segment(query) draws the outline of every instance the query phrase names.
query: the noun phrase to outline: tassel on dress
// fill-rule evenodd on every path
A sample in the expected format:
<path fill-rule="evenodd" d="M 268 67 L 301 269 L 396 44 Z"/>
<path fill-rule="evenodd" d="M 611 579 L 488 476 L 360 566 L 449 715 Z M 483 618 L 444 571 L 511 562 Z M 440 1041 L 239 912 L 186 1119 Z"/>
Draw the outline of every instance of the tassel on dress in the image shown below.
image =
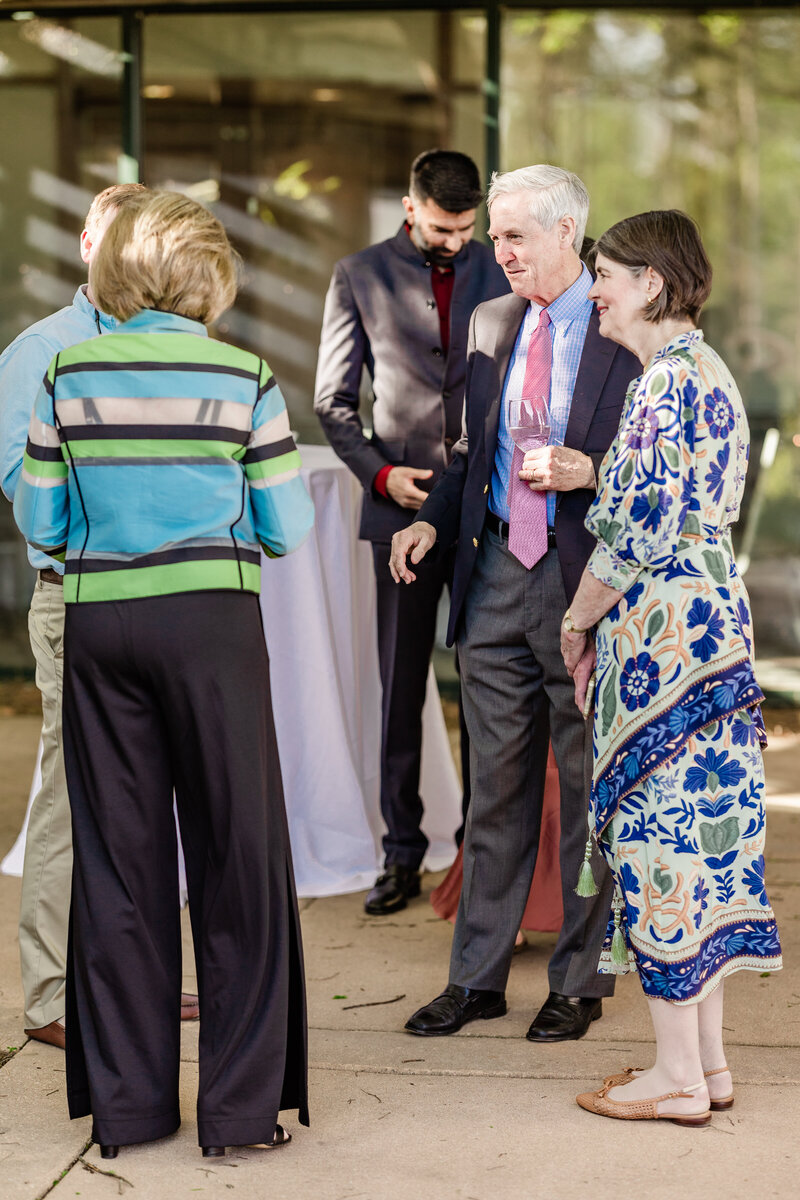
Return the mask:
<path fill-rule="evenodd" d="M 619 902 L 615 901 L 614 910 L 614 931 L 611 944 L 611 959 L 612 963 L 618 966 L 626 966 L 629 960 L 627 944 L 621 928 L 621 907 Z"/>
<path fill-rule="evenodd" d="M 590 862 L 593 848 L 592 839 L 590 835 L 586 845 L 584 859 L 579 872 L 579 876 L 575 892 L 578 896 L 586 898 L 592 897 L 597 895 L 599 891 L 598 887 L 594 878 Z"/>

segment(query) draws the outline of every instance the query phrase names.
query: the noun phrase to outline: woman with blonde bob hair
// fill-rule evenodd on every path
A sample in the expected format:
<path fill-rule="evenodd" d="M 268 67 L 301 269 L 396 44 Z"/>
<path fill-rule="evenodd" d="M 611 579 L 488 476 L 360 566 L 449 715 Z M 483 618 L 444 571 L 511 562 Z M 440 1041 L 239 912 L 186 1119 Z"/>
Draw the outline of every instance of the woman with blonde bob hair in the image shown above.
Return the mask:
<path fill-rule="evenodd" d="M 114 332 L 65 350 L 53 360 L 36 402 L 14 513 L 28 540 L 65 559 L 64 742 L 74 837 L 74 864 L 66 1027 L 68 1095 L 71 1117 L 93 1115 L 93 1135 L 104 1157 L 115 1157 L 119 1146 L 164 1137 L 178 1128 L 180 937 L 172 796 L 174 788 L 185 855 L 200 1004 L 198 1135 L 205 1156 L 223 1155 L 227 1145 L 284 1146 L 291 1138 L 276 1121 L 280 1109 L 295 1109 L 307 1125 L 306 1024 L 301 942 L 259 604 L 260 552 L 282 556 L 300 545 L 314 521 L 283 399 L 268 365 L 257 356 L 208 338 L 206 325 L 233 302 L 238 260 L 218 219 L 185 196 L 158 192 L 119 212 L 91 265 L 91 286 L 100 306 L 123 322 Z"/>
<path fill-rule="evenodd" d="M 780 941 L 764 883 L 764 795 L 762 693 L 754 677 L 750 604 L 732 554 L 730 528 L 738 516 L 747 465 L 749 434 L 743 402 L 726 364 L 706 342 L 696 323 L 711 286 L 711 268 L 694 221 L 679 211 L 641 213 L 610 228 L 594 245 L 596 280 L 589 294 L 597 305 L 600 332 L 637 354 L 644 370 L 630 385 L 618 433 L 601 466 L 597 495 L 585 522 L 598 541 L 562 626 L 561 647 L 581 707 L 596 660 L 596 697 L 591 818 L 594 836 L 614 875 L 616 889 L 600 972 L 638 971 L 656 1033 L 656 1059 L 650 1070 L 628 1069 L 576 1098 L 582 1108 L 613 1119 L 663 1119 L 698 1127 L 735 1102 L 723 1041 L 723 982 L 737 970 L 775 971 L 781 966 Z M 592 893 L 588 854 L 578 893 Z"/>
<path fill-rule="evenodd" d="M 156 192 L 139 207 L 125 209 L 108 230 L 109 245 L 105 253 L 97 256 L 90 269 L 91 285 L 101 307 L 121 321 L 126 321 L 144 309 L 155 309 L 180 315 L 207 324 L 213 323 L 233 302 L 236 294 L 239 261 L 220 222 L 208 210 L 185 196 L 168 192 Z"/>

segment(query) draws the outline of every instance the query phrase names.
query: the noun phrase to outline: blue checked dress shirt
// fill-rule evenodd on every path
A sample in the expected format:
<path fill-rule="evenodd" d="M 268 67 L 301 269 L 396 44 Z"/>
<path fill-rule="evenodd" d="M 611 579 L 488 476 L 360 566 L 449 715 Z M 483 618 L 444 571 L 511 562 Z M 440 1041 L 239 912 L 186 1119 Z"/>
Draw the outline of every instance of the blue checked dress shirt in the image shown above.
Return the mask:
<path fill-rule="evenodd" d="M 580 277 L 547 308 L 552 322 L 549 329 L 552 340 L 552 364 L 550 397 L 551 431 L 548 445 L 563 445 L 570 413 L 573 391 L 593 305 L 587 296 L 594 280 L 584 264 Z M 526 369 L 527 353 L 531 333 L 538 324 L 541 306 L 530 302 L 519 332 L 505 380 L 501 405 L 497 444 L 490 490 L 490 508 L 502 521 L 509 521 L 508 490 L 514 444 L 508 432 L 508 416 L 510 401 L 521 398 Z M 554 491 L 547 494 L 547 519 L 549 528 L 554 525 L 557 497 Z"/>

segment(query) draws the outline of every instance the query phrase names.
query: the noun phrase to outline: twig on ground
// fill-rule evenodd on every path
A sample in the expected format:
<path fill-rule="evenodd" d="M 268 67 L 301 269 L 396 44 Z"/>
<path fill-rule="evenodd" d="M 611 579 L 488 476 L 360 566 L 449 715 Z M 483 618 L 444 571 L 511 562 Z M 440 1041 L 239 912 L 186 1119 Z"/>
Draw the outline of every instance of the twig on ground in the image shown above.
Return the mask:
<path fill-rule="evenodd" d="M 365 1007 L 379 1006 L 391 1004 L 406 998 L 406 994 L 401 994 L 393 998 L 386 1000 L 347 1005 L 343 1006 L 343 1010 L 354 1009 Z"/>
<path fill-rule="evenodd" d="M 118 1194 L 123 1196 L 125 1187 L 133 1188 L 135 1185 L 130 1181 L 120 1176 L 114 1171 L 102 1169 L 82 1158 L 80 1160 L 81 1164 L 86 1171 L 93 1174 L 100 1174 L 108 1177 L 116 1181 L 118 1185 Z"/>

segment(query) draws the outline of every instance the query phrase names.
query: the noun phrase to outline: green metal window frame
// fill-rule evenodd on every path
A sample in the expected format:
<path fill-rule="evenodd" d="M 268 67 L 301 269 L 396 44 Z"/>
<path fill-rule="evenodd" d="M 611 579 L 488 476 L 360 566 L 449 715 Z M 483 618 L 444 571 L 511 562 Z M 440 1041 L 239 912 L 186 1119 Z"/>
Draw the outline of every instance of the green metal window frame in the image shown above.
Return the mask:
<path fill-rule="evenodd" d="M 97 16 L 120 17 L 123 67 L 120 97 L 122 125 L 122 156 L 119 182 L 138 182 L 143 153 L 144 109 L 141 93 L 144 19 L 149 15 L 215 13 L 222 15 L 243 14 L 349 12 L 410 11 L 440 11 L 471 10 L 484 13 L 486 20 L 485 68 L 484 73 L 485 173 L 487 180 L 500 165 L 499 122 L 501 95 L 501 35 L 503 14 L 516 9 L 615 9 L 646 12 L 654 6 L 637 0 L 504 0 L 394 0 L 217 0 L 117 0 L 117 4 L 101 0 L 85 0 L 71 5 L 60 0 L 33 0 L 28 4 L 0 0 L 0 20 L 13 20 L 22 13 L 64 18 Z M 665 0 L 665 6 L 676 12 L 696 13 L 720 11 L 799 8 L 793 0 L 741 0 L 731 3 L 710 3 L 700 0 L 672 4 Z"/>

